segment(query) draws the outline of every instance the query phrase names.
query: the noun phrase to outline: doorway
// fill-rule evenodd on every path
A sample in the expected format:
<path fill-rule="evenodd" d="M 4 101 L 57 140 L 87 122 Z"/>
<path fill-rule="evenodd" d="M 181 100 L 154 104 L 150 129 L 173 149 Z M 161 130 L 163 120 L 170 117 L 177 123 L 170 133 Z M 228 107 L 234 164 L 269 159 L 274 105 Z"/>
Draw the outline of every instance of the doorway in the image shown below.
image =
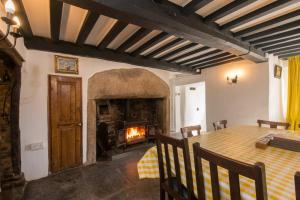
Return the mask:
<path fill-rule="evenodd" d="M 206 113 L 205 90 L 205 82 L 198 82 L 198 83 L 176 86 L 175 89 L 175 117 L 176 131 L 179 132 L 181 127 L 196 125 L 201 125 L 201 131 L 207 131 L 206 124 Z"/>
<path fill-rule="evenodd" d="M 51 172 L 57 172 L 69 168 L 81 165 L 82 163 L 82 105 L 81 78 L 68 77 L 51 75 L 49 77 L 49 146 L 50 168 Z"/>

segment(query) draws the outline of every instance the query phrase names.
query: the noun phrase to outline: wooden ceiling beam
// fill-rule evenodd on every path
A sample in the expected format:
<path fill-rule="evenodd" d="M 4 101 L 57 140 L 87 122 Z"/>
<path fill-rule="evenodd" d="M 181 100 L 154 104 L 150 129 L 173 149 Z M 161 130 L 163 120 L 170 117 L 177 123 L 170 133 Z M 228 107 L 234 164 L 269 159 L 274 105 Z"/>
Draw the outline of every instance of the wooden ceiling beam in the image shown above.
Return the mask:
<path fill-rule="evenodd" d="M 104 38 L 100 43 L 98 46 L 98 48 L 106 48 L 119 34 L 128 24 L 124 22 L 120 21 L 117 21 L 113 27 Z"/>
<path fill-rule="evenodd" d="M 217 60 L 215 59 L 220 59 L 226 57 L 231 56 L 231 54 L 227 52 L 219 54 L 218 54 L 214 56 L 211 56 L 207 58 L 199 60 L 196 60 L 196 61 L 192 63 L 186 64 L 177 63 L 177 64 L 187 66 L 194 66 L 196 64 L 204 63 L 210 61 Z"/>
<path fill-rule="evenodd" d="M 288 42 L 275 45 L 268 47 L 262 48 L 262 50 L 269 53 L 270 50 L 280 49 L 282 48 L 291 47 L 296 45 L 300 43 L 300 39 L 298 40 L 290 41 Z"/>
<path fill-rule="evenodd" d="M 286 24 L 270 29 L 263 31 L 247 36 L 240 38 L 244 41 L 248 41 L 265 37 L 272 35 L 273 35 L 289 31 L 300 27 L 300 20 L 296 20 L 298 21 L 289 22 L 291 23 Z"/>
<path fill-rule="evenodd" d="M 174 58 L 168 60 L 168 62 L 177 62 L 175 61 L 180 60 L 186 57 L 191 56 L 195 54 L 200 53 L 209 49 L 210 49 L 210 47 L 204 46 L 203 47 L 187 52 L 182 54 L 182 55 L 174 57 Z"/>
<path fill-rule="evenodd" d="M 150 48 L 165 40 L 166 39 L 171 36 L 170 34 L 163 32 L 162 32 L 151 39 L 144 44 L 139 47 L 131 53 L 131 54 L 135 56 L 140 54 Z"/>
<path fill-rule="evenodd" d="M 152 31 L 144 28 L 141 28 L 137 31 L 123 43 L 117 48 L 117 51 L 120 52 L 126 51 L 126 50 L 135 44 L 142 39 Z"/>
<path fill-rule="evenodd" d="M 187 73 L 191 73 L 195 72 L 191 69 L 186 68 L 182 68 L 178 65 L 173 63 L 168 63 L 164 61 L 160 61 L 155 59 L 146 59 L 142 56 L 131 56 L 126 53 L 120 53 L 113 50 L 107 49 L 99 49 L 96 47 L 88 45 L 78 45 L 74 43 L 63 41 L 54 42 L 50 39 L 35 36 L 35 37 L 24 39 L 25 46 L 29 49 L 34 49 L 43 51 L 47 51 L 59 53 L 69 54 L 77 56 L 89 57 L 124 63 L 140 66 L 150 67 L 164 70 L 173 71 L 177 71 Z"/>
<path fill-rule="evenodd" d="M 164 52 L 164 51 L 168 51 L 167 50 L 172 48 L 180 44 L 184 41 L 182 38 L 178 38 L 176 39 L 165 45 L 164 45 L 161 47 L 148 54 L 147 57 L 154 57 Z"/>
<path fill-rule="evenodd" d="M 26 38 L 32 37 L 33 35 L 33 33 L 27 16 L 25 10 L 24 6 L 22 2 L 22 0 L 15 0 L 14 2 L 16 11 L 15 15 L 18 16 L 21 24 L 21 29 L 22 35 Z"/>
<path fill-rule="evenodd" d="M 275 40 L 277 41 L 272 41 L 268 42 L 255 45 L 255 48 L 262 48 L 270 46 L 277 44 L 284 43 L 291 40 L 295 40 L 300 39 L 300 35 L 296 35 L 296 36 L 286 38 Z"/>
<path fill-rule="evenodd" d="M 167 59 L 172 56 L 186 50 L 196 46 L 199 44 L 195 43 L 191 43 L 189 44 L 188 44 L 179 48 L 168 53 L 158 58 L 159 60 L 163 60 Z"/>
<path fill-rule="evenodd" d="M 298 49 L 299 48 L 300 50 L 300 44 L 298 45 L 294 45 L 296 46 L 289 47 L 278 49 L 268 51 L 269 54 L 279 53 L 280 52 L 289 51 L 293 49 Z"/>
<path fill-rule="evenodd" d="M 234 37 L 241 37 L 249 35 L 254 33 L 258 31 L 262 31 L 268 29 L 274 28 L 274 27 L 289 23 L 298 19 L 300 19 L 300 10 L 296 10 L 287 14 L 270 20 L 259 24 L 242 30 L 234 33 L 233 34 Z"/>
<path fill-rule="evenodd" d="M 237 11 L 238 10 L 247 6 L 256 1 L 258 0 L 236 0 L 232 2 L 219 9 L 214 12 L 210 14 L 206 17 L 205 16 L 204 21 L 209 22 L 213 22 L 232 13 Z"/>
<path fill-rule="evenodd" d="M 102 0 L 58 0 L 72 5 L 98 13 L 133 24 L 143 27 L 150 30 L 160 30 L 176 36 L 184 38 L 185 40 L 189 40 L 195 43 L 199 43 L 213 48 L 217 48 L 235 55 L 243 55 L 243 58 L 256 62 L 261 62 L 266 60 L 264 52 L 250 47 L 248 43 L 240 40 L 227 33 L 220 31 L 217 27 L 205 24 L 197 14 L 193 14 L 188 16 L 184 15 L 178 7 L 161 4 L 146 0 L 116 0 L 112 1 Z M 249 50 L 250 48 L 250 53 L 246 54 Z"/>
<path fill-rule="evenodd" d="M 51 32 L 51 36 L 52 40 L 57 41 L 59 40 L 60 31 L 61 23 L 62 14 L 63 4 L 62 2 L 57 1 L 53 0 L 55 1 L 50 1 L 50 18 Z"/>
<path fill-rule="evenodd" d="M 296 52 L 291 52 L 287 54 L 283 54 L 278 56 L 278 58 L 286 58 L 294 56 L 300 56 L 300 51 L 294 51 Z"/>
<path fill-rule="evenodd" d="M 177 64 L 182 65 L 187 65 L 187 63 L 199 61 L 205 58 L 214 56 L 216 53 L 217 55 L 221 52 L 223 51 L 216 49 L 218 50 L 214 50 L 204 54 L 202 54 L 198 56 L 188 59 L 184 60 L 180 62 L 177 62 Z"/>
<path fill-rule="evenodd" d="M 300 48 L 291 48 L 291 49 L 284 51 L 280 51 L 276 53 L 274 53 L 274 56 L 284 55 L 285 54 L 289 54 L 295 52 L 299 52 L 300 50 Z"/>
<path fill-rule="evenodd" d="M 294 36 L 298 36 L 299 38 L 300 34 L 300 28 L 296 29 L 293 30 L 289 31 L 288 31 L 281 33 L 273 35 L 266 37 L 260 38 L 262 39 L 252 40 L 251 39 L 250 44 L 255 45 L 268 42 L 272 41 L 276 42 L 276 40 L 284 39 L 285 38 L 287 39 Z"/>
<path fill-rule="evenodd" d="M 219 62 L 214 63 L 207 65 L 202 65 L 201 67 L 201 65 L 194 68 L 193 67 L 194 71 L 196 69 L 204 69 L 213 67 L 225 64 L 236 62 L 243 60 L 244 60 L 244 59 L 240 57 L 236 57 L 236 58 L 231 59 Z"/>
<path fill-rule="evenodd" d="M 89 11 L 82 26 L 76 42 L 76 43 L 80 45 L 84 43 L 92 30 L 98 19 L 100 15 L 98 13 L 94 13 L 90 11 Z"/>
<path fill-rule="evenodd" d="M 214 0 L 193 0 L 188 3 L 188 4 L 183 7 L 182 12 L 185 14 L 189 15 L 195 13 L 195 12 L 203 7 L 213 1 Z"/>
<path fill-rule="evenodd" d="M 233 55 L 229 55 L 225 56 L 221 58 L 212 59 L 207 61 L 202 61 L 198 63 L 196 63 L 190 66 L 193 68 L 198 68 L 196 67 L 203 65 L 201 66 L 210 65 L 216 63 L 222 62 L 224 61 L 231 60 L 235 58 L 237 58 L 237 56 Z"/>
<path fill-rule="evenodd" d="M 276 1 L 267 5 L 263 7 L 253 11 L 247 14 L 236 19 L 225 24 L 220 27 L 221 30 L 229 30 L 237 27 L 241 25 L 257 19 L 264 16 L 277 11 L 286 7 L 294 4 L 299 2 L 299 0 L 279 0 L 281 1 Z"/>

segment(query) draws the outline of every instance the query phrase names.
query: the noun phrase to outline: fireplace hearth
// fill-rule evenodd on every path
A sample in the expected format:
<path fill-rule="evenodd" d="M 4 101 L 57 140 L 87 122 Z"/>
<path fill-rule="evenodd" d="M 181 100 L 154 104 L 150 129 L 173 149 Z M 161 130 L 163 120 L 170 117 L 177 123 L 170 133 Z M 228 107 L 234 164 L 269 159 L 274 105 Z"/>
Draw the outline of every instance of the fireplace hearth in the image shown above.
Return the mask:
<path fill-rule="evenodd" d="M 155 132 L 162 132 L 163 128 L 163 99 L 159 98 L 146 98 L 144 99 L 133 98 L 129 99 L 113 99 L 97 100 L 96 103 L 97 112 L 96 116 L 97 146 L 96 152 L 97 156 L 97 160 L 109 159 L 112 156 L 129 150 L 137 146 L 140 146 L 153 141 L 155 136 Z"/>

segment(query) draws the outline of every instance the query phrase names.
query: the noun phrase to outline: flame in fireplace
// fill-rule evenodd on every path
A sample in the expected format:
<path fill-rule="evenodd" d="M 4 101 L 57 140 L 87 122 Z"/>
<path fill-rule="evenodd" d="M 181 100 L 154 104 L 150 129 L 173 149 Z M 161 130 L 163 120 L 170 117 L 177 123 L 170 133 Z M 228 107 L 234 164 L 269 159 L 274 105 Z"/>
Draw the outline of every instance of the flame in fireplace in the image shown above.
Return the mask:
<path fill-rule="evenodd" d="M 137 139 L 143 137 L 145 137 L 145 128 L 143 127 L 129 127 L 131 128 L 127 128 L 126 133 L 126 138 L 127 140 L 131 140 L 137 138 Z"/>

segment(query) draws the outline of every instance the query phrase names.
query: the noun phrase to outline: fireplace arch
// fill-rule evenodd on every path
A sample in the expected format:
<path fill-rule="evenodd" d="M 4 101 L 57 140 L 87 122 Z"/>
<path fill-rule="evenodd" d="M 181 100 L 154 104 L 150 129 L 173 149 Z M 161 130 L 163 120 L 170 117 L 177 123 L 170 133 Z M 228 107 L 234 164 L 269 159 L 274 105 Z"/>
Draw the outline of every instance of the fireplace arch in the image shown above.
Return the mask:
<path fill-rule="evenodd" d="M 163 107 L 164 131 L 169 131 L 170 114 L 170 90 L 168 84 L 156 75 L 148 70 L 137 68 L 132 69 L 116 69 L 100 72 L 93 75 L 88 81 L 88 91 L 87 114 L 87 163 L 92 163 L 96 162 L 96 100 L 103 99 L 111 99 L 134 98 L 163 98 Z"/>

